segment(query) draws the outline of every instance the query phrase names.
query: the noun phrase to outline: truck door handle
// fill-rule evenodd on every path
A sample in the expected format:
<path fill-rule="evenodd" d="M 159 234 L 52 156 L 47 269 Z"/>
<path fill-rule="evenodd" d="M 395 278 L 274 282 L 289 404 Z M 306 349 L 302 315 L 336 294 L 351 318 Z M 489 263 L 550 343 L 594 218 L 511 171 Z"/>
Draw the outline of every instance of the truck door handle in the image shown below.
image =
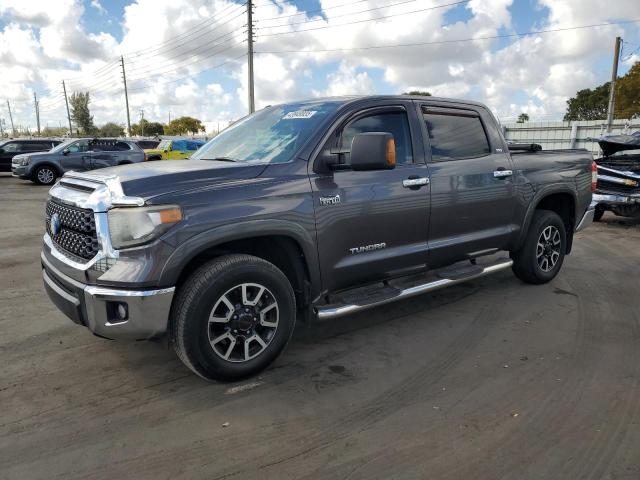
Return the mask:
<path fill-rule="evenodd" d="M 407 179 L 403 180 L 402 185 L 403 183 L 403 187 L 408 188 L 420 188 L 421 186 L 428 185 L 430 181 L 428 177 L 422 177 L 412 176 Z"/>
<path fill-rule="evenodd" d="M 493 172 L 494 179 L 495 178 L 505 178 L 513 175 L 513 171 L 502 168 L 499 168 L 499 169 Z"/>

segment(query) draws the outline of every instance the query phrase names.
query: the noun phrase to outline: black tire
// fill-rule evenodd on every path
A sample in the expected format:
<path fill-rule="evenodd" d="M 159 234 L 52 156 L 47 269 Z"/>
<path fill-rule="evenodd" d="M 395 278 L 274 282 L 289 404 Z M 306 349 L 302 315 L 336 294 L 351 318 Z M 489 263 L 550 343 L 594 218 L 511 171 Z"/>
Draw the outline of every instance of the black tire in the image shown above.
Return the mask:
<path fill-rule="evenodd" d="M 203 265 L 191 274 L 179 288 L 172 305 L 170 335 L 175 351 L 184 364 L 201 377 L 210 380 L 232 381 L 254 375 L 269 366 L 284 349 L 291 337 L 296 322 L 296 309 L 294 292 L 286 276 L 275 265 L 254 256 L 234 254 L 220 257 Z M 253 300 L 261 302 L 252 307 L 252 313 L 244 313 L 249 297 L 249 288 L 259 290 L 258 286 L 265 289 L 260 293 L 252 294 Z M 272 315 L 275 309 L 275 322 L 271 316 L 268 323 L 276 323 L 276 327 L 263 326 L 263 316 Z M 226 322 L 210 322 L 210 316 L 221 320 L 226 314 Z M 250 350 L 262 349 L 254 356 L 246 357 Z M 241 312 L 228 307 L 230 302 L 234 308 L 241 306 Z M 241 303 L 237 303 L 237 293 L 241 294 Z M 253 334 L 259 334 L 261 342 L 254 338 Z M 216 339 L 229 335 L 215 344 Z M 246 291 L 241 288 L 247 284 Z"/>
<path fill-rule="evenodd" d="M 34 171 L 33 176 L 33 180 L 35 184 L 42 185 L 53 185 L 58 177 L 58 173 L 56 169 L 48 165 L 44 165 L 39 167 Z"/>
<path fill-rule="evenodd" d="M 602 218 L 605 212 L 605 208 L 601 205 L 597 204 L 595 208 L 594 215 L 594 222 L 599 222 Z"/>
<path fill-rule="evenodd" d="M 537 210 L 534 214 L 522 248 L 516 252 L 512 252 L 511 256 L 514 261 L 512 269 L 516 276 L 524 282 L 532 284 L 543 284 L 552 280 L 558 273 L 562 266 L 566 250 L 566 232 L 564 223 L 559 215 L 554 212 L 546 210 Z M 543 233 L 551 235 L 552 239 L 550 243 L 545 240 Z M 539 246 L 539 242 L 543 242 L 542 254 Z M 554 244 L 555 239 L 559 239 L 559 244 Z"/>

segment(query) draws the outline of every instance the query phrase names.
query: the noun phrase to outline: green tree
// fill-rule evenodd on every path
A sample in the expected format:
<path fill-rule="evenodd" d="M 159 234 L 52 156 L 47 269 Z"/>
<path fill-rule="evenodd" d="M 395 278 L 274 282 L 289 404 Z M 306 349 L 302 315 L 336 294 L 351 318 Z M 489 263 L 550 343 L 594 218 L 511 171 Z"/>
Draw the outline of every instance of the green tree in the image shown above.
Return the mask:
<path fill-rule="evenodd" d="M 181 135 L 190 133 L 194 134 L 200 132 L 205 132 L 205 128 L 200 120 L 190 117 L 184 116 L 172 120 L 169 124 L 164 127 L 164 134 L 169 135 Z"/>
<path fill-rule="evenodd" d="M 98 130 L 98 135 L 102 137 L 119 137 L 124 136 L 125 132 L 124 127 L 114 122 L 109 122 L 101 126 Z"/>
<path fill-rule="evenodd" d="M 575 96 L 567 101 L 567 111 L 564 117 L 564 121 L 579 120 L 604 120 L 607 116 L 610 88 L 610 81 L 592 89 L 579 90 Z M 640 115 L 640 62 L 636 62 L 631 68 L 627 74 L 619 78 L 616 83 L 616 107 L 614 113 L 614 118 L 625 119 Z"/>
<path fill-rule="evenodd" d="M 96 134 L 97 130 L 93 122 L 93 116 L 90 115 L 89 102 L 90 104 L 90 96 L 89 92 L 75 92 L 69 97 L 69 101 L 71 110 L 71 117 L 76 126 L 84 135 L 91 135 Z"/>
<path fill-rule="evenodd" d="M 640 62 L 636 62 L 631 68 L 628 73 L 619 80 L 616 85 L 616 105 L 615 118 L 629 119 L 640 116 Z"/>
<path fill-rule="evenodd" d="M 601 120 L 606 118 L 608 105 L 610 86 L 610 81 L 593 89 L 584 89 L 577 92 L 576 96 L 567 101 L 567 111 L 564 117 L 564 121 L 585 120 Z"/>
<path fill-rule="evenodd" d="M 132 131 L 132 135 L 147 136 L 153 136 L 162 135 L 164 132 L 164 125 L 159 122 L 150 122 L 146 119 L 142 119 L 139 123 L 132 125 L 131 129 Z"/>
<path fill-rule="evenodd" d="M 523 112 L 518 116 L 517 123 L 524 123 L 528 121 L 529 121 L 529 116 L 528 114 Z"/>
<path fill-rule="evenodd" d="M 431 96 L 433 95 L 429 92 L 425 91 L 413 90 L 414 91 L 404 92 L 403 95 L 422 96 Z"/>

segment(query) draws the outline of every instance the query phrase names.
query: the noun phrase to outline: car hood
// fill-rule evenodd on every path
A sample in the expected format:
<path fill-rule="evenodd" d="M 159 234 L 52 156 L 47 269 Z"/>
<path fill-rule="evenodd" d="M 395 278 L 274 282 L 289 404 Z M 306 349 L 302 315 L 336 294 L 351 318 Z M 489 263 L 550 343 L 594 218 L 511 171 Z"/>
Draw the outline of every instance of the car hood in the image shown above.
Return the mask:
<path fill-rule="evenodd" d="M 88 178 L 92 176 L 101 177 L 105 175 L 117 175 L 122 185 L 125 195 L 142 197 L 146 200 L 159 195 L 202 188 L 215 184 L 221 184 L 250 179 L 259 176 L 265 168 L 265 164 L 252 165 L 217 161 L 191 160 L 170 160 L 158 162 L 146 162 L 107 168 L 86 172 L 82 175 Z"/>
<path fill-rule="evenodd" d="M 40 152 L 34 152 L 24 153 L 18 154 L 13 157 L 16 161 L 17 160 L 27 157 L 32 158 L 37 158 L 41 159 L 46 158 L 51 158 L 56 157 L 59 155 L 55 153 L 51 153 L 50 151 L 42 151 Z"/>

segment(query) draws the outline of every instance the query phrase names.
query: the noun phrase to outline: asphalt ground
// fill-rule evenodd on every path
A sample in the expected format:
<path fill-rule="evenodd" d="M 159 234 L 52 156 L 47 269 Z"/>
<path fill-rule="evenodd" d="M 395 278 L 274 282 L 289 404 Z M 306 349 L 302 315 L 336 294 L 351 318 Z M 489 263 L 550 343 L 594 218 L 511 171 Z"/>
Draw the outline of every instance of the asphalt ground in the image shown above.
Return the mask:
<path fill-rule="evenodd" d="M 0 479 L 174 479 L 178 478 L 289 479 L 640 479 L 640 225 L 605 214 L 604 221 L 579 234 L 559 276 L 548 285 L 530 286 L 519 282 L 510 271 L 336 321 L 298 328 L 288 348 L 274 366 L 256 378 L 236 384 L 208 383 L 188 371 L 171 351 L 156 342 L 120 343 L 96 338 L 55 310 L 43 291 L 39 259 L 46 189 L 0 174 Z"/>

